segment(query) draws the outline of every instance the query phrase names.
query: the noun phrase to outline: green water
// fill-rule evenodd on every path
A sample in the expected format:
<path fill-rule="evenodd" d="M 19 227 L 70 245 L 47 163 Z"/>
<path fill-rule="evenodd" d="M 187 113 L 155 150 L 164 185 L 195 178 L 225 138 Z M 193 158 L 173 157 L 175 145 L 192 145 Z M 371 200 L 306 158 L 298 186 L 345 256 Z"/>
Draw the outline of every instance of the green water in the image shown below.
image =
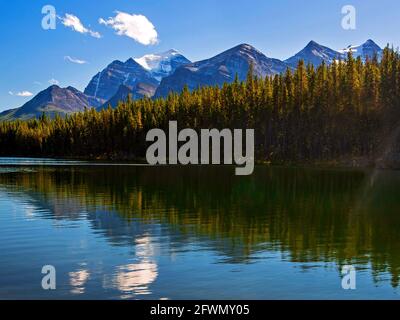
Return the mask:
<path fill-rule="evenodd" d="M 251 177 L 235 177 L 233 167 L 169 167 L 117 166 L 33 160 L 1 159 L 0 164 L 0 299 L 121 299 L 399 299 L 400 250 L 400 171 L 362 171 L 256 167 Z M 344 290 L 341 285 L 341 266 L 350 264 L 356 268 L 357 290 Z M 42 265 L 53 265 L 57 271 L 57 289 L 52 291 L 42 290 Z"/>

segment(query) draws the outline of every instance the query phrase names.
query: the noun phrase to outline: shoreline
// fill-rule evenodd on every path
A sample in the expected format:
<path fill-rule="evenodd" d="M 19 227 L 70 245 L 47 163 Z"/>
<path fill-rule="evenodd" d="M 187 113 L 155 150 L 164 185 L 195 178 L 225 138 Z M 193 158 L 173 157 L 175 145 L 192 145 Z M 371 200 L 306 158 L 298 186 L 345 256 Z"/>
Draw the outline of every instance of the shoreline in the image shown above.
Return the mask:
<path fill-rule="evenodd" d="M 145 159 L 141 158 L 127 157 L 120 157 L 113 159 L 106 157 L 58 157 L 18 156 L 0 156 L 0 162 L 0 166 L 18 166 L 22 165 L 26 166 L 33 165 L 56 165 L 53 163 L 48 164 L 44 163 L 39 163 L 35 164 L 29 163 L 25 164 L 21 163 L 9 164 L 5 164 L 1 163 L 1 159 L 14 159 L 18 161 L 24 160 L 45 161 L 65 161 L 64 165 L 69 165 L 86 166 L 90 165 L 103 166 L 131 166 L 160 167 L 164 166 L 169 167 L 176 166 L 189 167 L 220 166 L 234 166 L 234 164 L 230 165 L 224 164 L 217 165 L 209 164 L 205 165 L 199 164 L 195 165 L 191 164 L 187 165 L 168 165 L 151 165 L 147 163 Z M 373 170 L 400 170 L 400 163 L 397 165 L 383 165 L 376 161 L 366 159 L 355 158 L 351 159 L 330 160 L 322 161 L 275 161 L 277 162 L 256 160 L 254 164 L 257 166 L 273 167 L 290 168 L 297 168 L 332 169 L 350 169 Z"/>

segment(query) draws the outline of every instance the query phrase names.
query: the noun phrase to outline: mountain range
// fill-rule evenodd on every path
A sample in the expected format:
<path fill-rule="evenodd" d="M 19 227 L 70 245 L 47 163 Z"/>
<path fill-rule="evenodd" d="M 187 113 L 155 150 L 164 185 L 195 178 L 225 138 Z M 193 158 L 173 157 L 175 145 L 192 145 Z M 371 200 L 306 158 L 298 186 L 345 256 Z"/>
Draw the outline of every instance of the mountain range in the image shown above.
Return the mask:
<path fill-rule="evenodd" d="M 100 105 L 98 100 L 92 97 L 86 95 L 73 87 L 61 88 L 57 85 L 53 85 L 40 92 L 34 97 L 22 106 L 18 108 L 4 111 L 5 112 L 0 113 L 0 119 L 3 120 L 19 119 L 24 120 L 40 116 L 44 113 L 53 118 L 56 114 L 63 115 L 76 112 L 83 111 L 90 106 L 98 106 Z"/>
<path fill-rule="evenodd" d="M 93 107 L 99 109 L 109 106 L 115 107 L 119 101 L 124 100 L 131 94 L 133 99 L 139 99 L 144 97 L 155 98 L 167 96 L 171 92 L 180 92 L 186 84 L 190 90 L 203 86 L 221 85 L 226 82 L 232 82 L 237 74 L 239 80 L 245 80 L 250 65 L 253 65 L 255 75 L 262 77 L 283 73 L 287 68 L 292 69 L 296 68 L 299 60 L 318 66 L 323 62 L 330 64 L 335 60 L 344 59 L 350 50 L 356 58 L 360 56 L 363 61 L 376 55 L 381 58 L 383 50 L 371 39 L 359 46 L 350 46 L 341 50 L 335 50 L 311 41 L 298 53 L 284 61 L 268 57 L 249 44 L 241 44 L 208 59 L 196 62 L 192 62 L 174 49 L 158 54 L 149 54 L 139 58 L 130 58 L 124 62 L 115 60 L 92 78 L 83 92 L 71 87 L 64 88 L 54 85 L 40 92 L 29 101 L 19 108 L 8 110 L 0 113 L 0 120 L 21 119 L 27 119 L 40 116 L 44 112 L 50 116 L 57 114 L 63 115 L 81 111 L 86 108 Z"/>
<path fill-rule="evenodd" d="M 247 44 L 242 44 L 221 53 L 209 59 L 193 63 L 186 64 L 176 69 L 176 71 L 170 75 L 163 78 L 155 94 L 155 98 L 167 96 L 169 92 L 180 92 L 186 84 L 190 91 L 202 86 L 221 85 L 226 82 L 232 82 L 237 74 L 239 80 L 245 80 L 251 63 L 254 67 L 254 75 L 262 77 L 283 72 L 287 69 L 287 65 L 283 62 L 277 59 L 268 58 L 262 53 L 253 47 Z"/>

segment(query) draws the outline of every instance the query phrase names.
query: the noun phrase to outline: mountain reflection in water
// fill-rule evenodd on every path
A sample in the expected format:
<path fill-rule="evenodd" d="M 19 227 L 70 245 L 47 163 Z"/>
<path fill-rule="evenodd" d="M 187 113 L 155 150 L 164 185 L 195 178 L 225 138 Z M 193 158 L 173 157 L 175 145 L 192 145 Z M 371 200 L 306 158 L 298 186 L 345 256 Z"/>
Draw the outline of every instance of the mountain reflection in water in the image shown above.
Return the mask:
<path fill-rule="evenodd" d="M 314 272 L 316 276 L 326 273 L 333 277 L 328 284 L 315 284 L 316 298 L 340 298 L 340 266 L 347 264 L 356 265 L 361 274 L 366 291 L 355 297 L 367 297 L 382 293 L 382 297 L 397 297 L 400 265 L 400 172 L 382 171 L 375 173 L 372 185 L 367 171 L 333 170 L 258 167 L 251 177 L 235 177 L 229 167 L 137 167 L 77 166 L 46 166 L 0 171 L 0 192 L 4 197 L 0 209 L 9 206 L 17 208 L 13 218 L 3 210 L 0 217 L 4 231 L 0 248 L 5 253 L 3 262 L 0 256 L 0 275 L 18 267 L 15 256 L 9 252 L 26 248 L 15 244 L 19 237 L 31 238 L 16 229 L 22 224 L 29 230 L 28 223 L 51 221 L 51 226 L 35 226 L 37 234 L 49 233 L 39 228 L 52 228 L 49 249 L 32 249 L 40 255 L 60 256 L 61 270 L 58 274 L 66 276 L 65 290 L 59 297 L 122 298 L 208 298 L 207 289 L 214 282 L 238 287 L 237 292 L 228 288 L 213 298 L 244 298 L 245 292 L 255 292 L 253 298 L 312 298 L 313 292 L 301 292 L 301 287 L 308 287 L 299 275 Z M 0 298 L 8 298 L 4 288 L 14 296 L 23 296 L 17 286 L 0 279 Z M 257 284 L 264 278 L 287 283 L 279 289 Z M 288 273 L 282 274 L 278 263 L 287 263 Z M 27 297 L 46 295 L 32 289 L 31 295 L 25 292 Z M 387 283 L 393 288 L 376 288 Z M 329 289 L 337 278 L 337 288 Z M 52 234 L 62 229 L 63 235 Z M 200 265 L 205 266 L 209 270 L 200 270 Z M 55 250 L 66 250 L 56 255 Z M 75 235 L 64 234 L 68 230 Z M 298 287 L 298 296 L 293 286 Z"/>

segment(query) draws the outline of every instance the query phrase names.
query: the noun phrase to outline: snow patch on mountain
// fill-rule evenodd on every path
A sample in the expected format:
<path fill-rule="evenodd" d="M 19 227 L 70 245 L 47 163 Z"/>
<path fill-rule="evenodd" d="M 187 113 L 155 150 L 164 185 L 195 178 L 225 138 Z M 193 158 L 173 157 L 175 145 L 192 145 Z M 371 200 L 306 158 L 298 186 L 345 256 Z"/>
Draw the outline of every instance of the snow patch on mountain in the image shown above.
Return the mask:
<path fill-rule="evenodd" d="M 162 61 L 167 61 L 171 60 L 174 56 L 179 55 L 179 52 L 173 49 L 163 53 L 155 54 L 148 54 L 143 56 L 139 58 L 134 59 L 134 60 L 147 70 L 154 70 L 160 68 L 160 65 Z"/>
<path fill-rule="evenodd" d="M 190 63 L 191 62 L 187 59 L 175 49 L 172 49 L 165 52 L 156 54 L 148 54 L 138 58 L 133 59 L 145 69 L 149 71 L 158 81 L 161 81 L 163 77 L 170 75 L 174 70 L 175 72 L 176 67 L 180 66 L 184 64 Z"/>
<path fill-rule="evenodd" d="M 339 50 L 339 52 L 345 56 L 346 56 L 348 52 L 351 52 L 354 58 L 362 57 L 360 58 L 364 61 L 366 61 L 367 57 L 371 60 L 376 54 L 379 60 L 382 56 L 383 51 L 373 40 L 369 39 L 364 43 L 360 45 L 356 46 L 350 45 L 347 47 L 343 49 Z"/>

